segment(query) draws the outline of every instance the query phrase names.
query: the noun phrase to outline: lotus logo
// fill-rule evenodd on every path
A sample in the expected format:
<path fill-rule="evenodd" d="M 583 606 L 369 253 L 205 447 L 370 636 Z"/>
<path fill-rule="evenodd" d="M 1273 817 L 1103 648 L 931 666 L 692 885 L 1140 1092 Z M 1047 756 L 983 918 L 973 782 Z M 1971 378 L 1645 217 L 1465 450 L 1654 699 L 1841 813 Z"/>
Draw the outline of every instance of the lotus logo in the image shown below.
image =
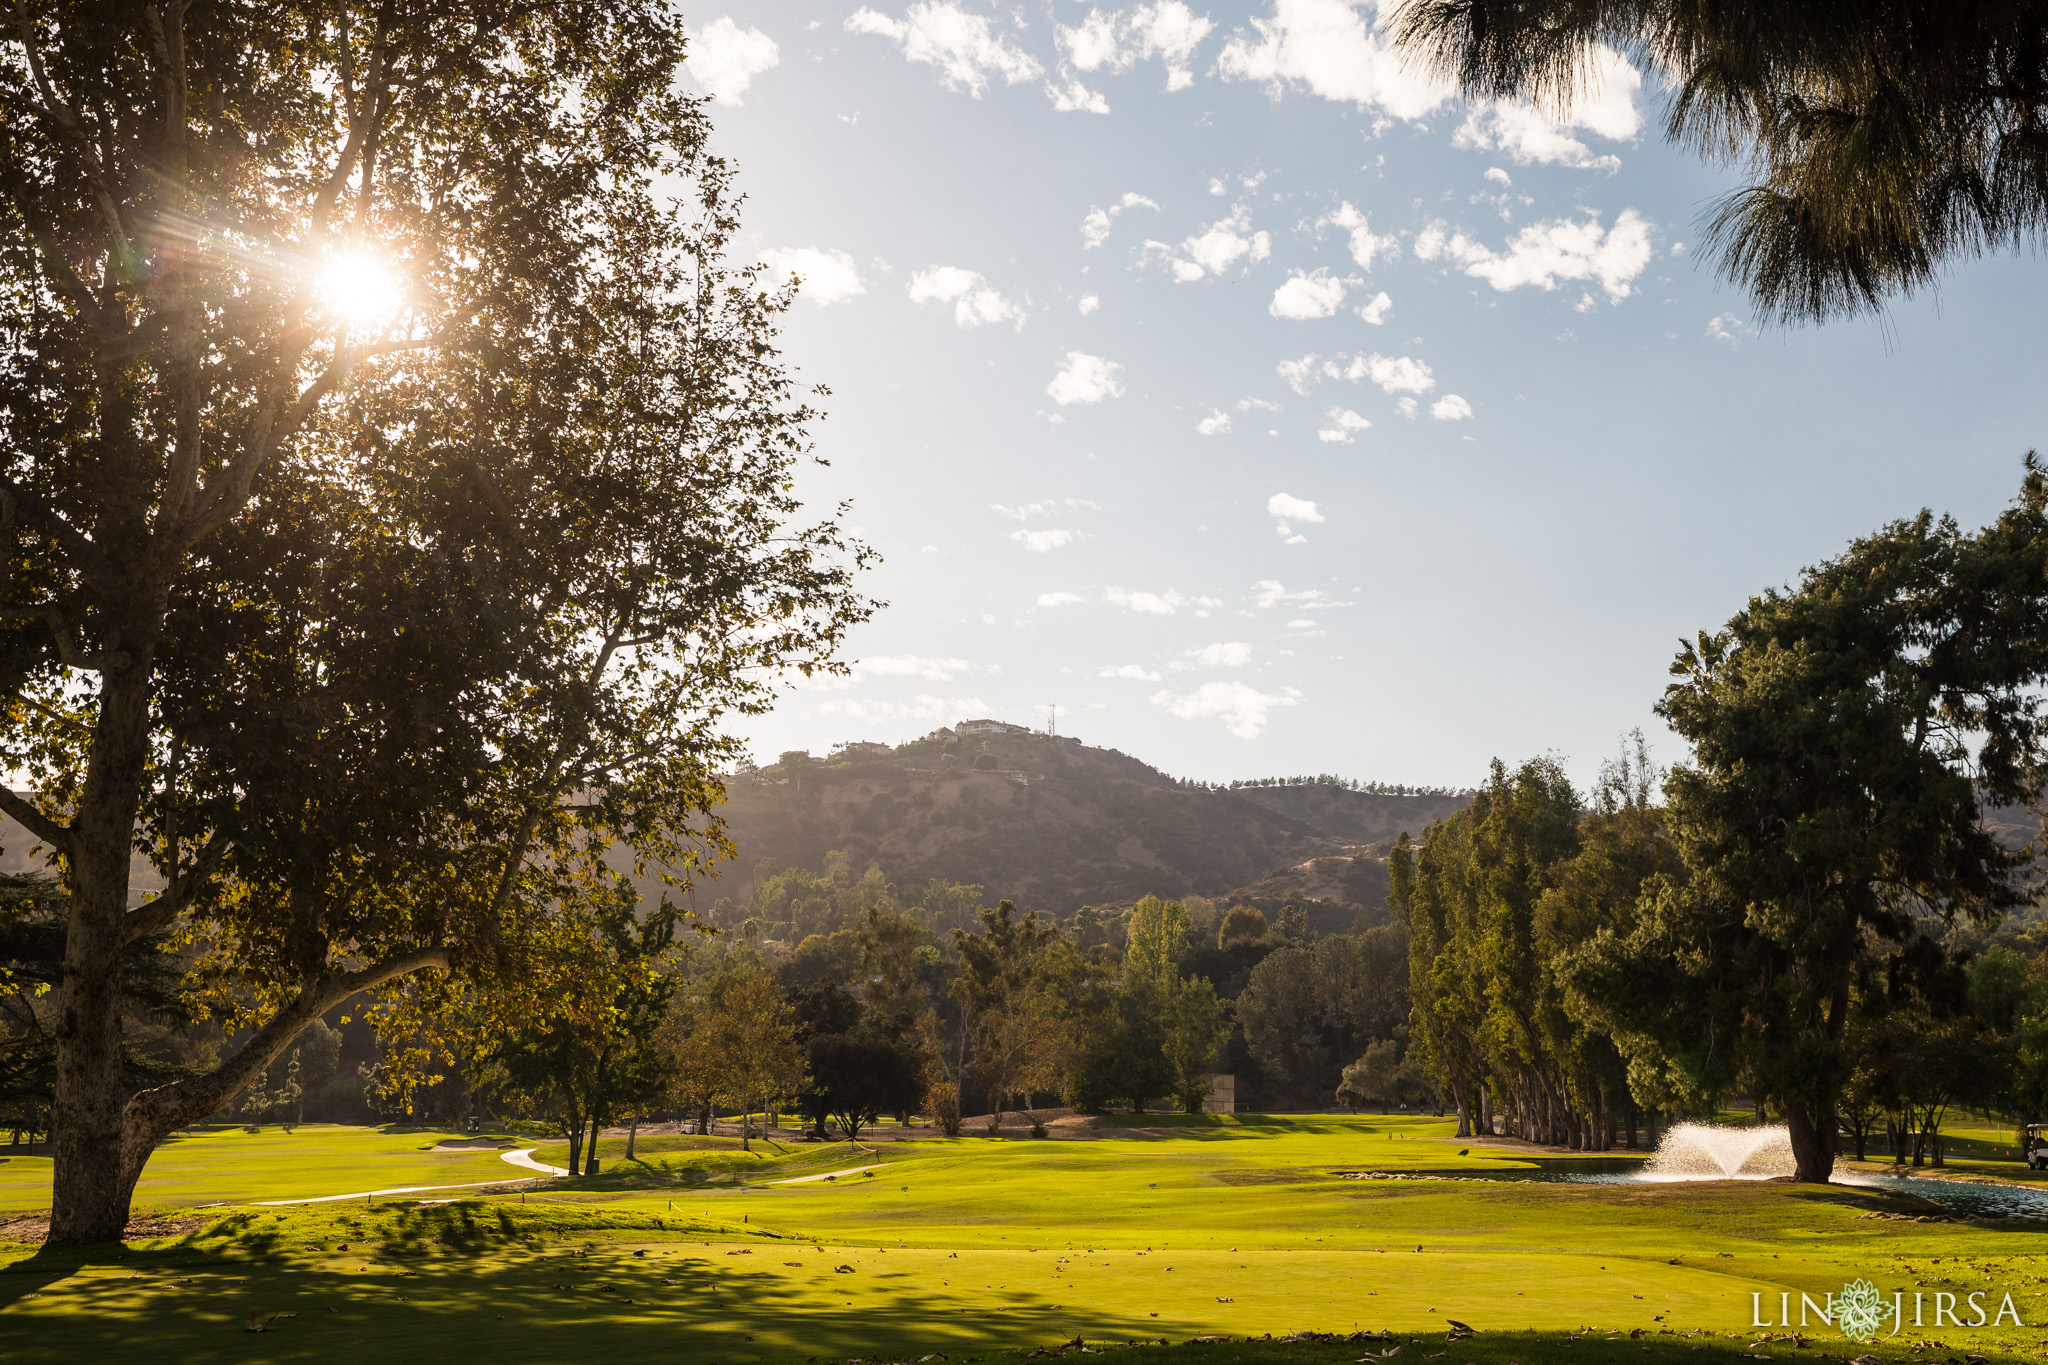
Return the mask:
<path fill-rule="evenodd" d="M 1872 1341 L 1887 1318 L 1891 1316 L 1892 1306 L 1874 1283 L 1861 1278 L 1848 1282 L 1833 1302 L 1835 1325 L 1847 1337 L 1866 1344 Z"/>

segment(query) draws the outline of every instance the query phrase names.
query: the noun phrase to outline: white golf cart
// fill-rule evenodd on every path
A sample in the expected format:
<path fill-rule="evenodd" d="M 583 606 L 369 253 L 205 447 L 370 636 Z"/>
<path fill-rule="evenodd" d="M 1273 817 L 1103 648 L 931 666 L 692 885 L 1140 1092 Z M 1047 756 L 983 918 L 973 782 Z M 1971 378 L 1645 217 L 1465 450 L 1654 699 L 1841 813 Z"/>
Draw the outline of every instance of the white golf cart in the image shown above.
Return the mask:
<path fill-rule="evenodd" d="M 2035 1123 L 2027 1126 L 2023 1148 L 2026 1161 L 2030 1168 L 2035 1170 L 2048 1169 L 2048 1123 Z"/>

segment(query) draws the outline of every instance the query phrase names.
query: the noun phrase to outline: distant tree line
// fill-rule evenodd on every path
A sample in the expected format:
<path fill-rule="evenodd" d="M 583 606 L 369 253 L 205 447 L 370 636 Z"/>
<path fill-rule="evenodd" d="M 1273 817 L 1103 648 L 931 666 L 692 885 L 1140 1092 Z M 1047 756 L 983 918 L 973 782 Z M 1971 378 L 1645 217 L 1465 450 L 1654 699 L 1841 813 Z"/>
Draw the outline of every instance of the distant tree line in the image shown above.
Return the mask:
<path fill-rule="evenodd" d="M 1173 779 L 1176 786 L 1184 790 L 1227 791 L 1251 788 L 1314 786 L 1378 795 L 1443 797 L 1455 798 L 1472 795 L 1471 789 L 1424 785 L 1360 781 L 1331 774 L 1317 774 L 1232 780 L 1224 784 L 1186 778 Z"/>
<path fill-rule="evenodd" d="M 1710 1117 L 1739 1094 L 1789 1128 L 1798 1179 L 1825 1182 L 1845 1144 L 1862 1156 L 1880 1129 L 1896 1159 L 1940 1162 L 1943 1117 L 1959 1103 L 1989 1108 L 2020 1124 L 2042 1120 L 2048 1093 L 2048 976 L 2035 857 L 2048 757 L 2048 471 L 2030 454 L 2018 500 L 1976 533 L 1927 512 L 1876 531 L 1682 647 L 1658 711 L 1691 750 L 1686 761 L 1660 774 L 1636 741 L 1583 798 L 1550 758 L 1494 769 L 1470 806 L 1396 846 L 1389 861 L 1392 896 L 1408 927 L 1417 1060 L 1454 1096 L 1462 1127 L 1598 1148 L 1645 1113 Z M 2037 820 L 2006 838 L 1987 816 Z"/>

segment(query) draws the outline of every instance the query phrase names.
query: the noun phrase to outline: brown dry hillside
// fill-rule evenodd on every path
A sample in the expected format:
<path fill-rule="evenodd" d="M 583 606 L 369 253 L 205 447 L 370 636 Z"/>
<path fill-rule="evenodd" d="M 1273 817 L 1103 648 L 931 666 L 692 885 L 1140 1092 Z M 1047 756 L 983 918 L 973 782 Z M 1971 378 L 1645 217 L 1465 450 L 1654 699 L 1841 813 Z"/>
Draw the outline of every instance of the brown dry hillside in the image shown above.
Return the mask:
<path fill-rule="evenodd" d="M 929 878 L 981 884 L 989 896 L 1059 913 L 1148 894 L 1224 896 L 1310 859 L 1356 855 L 1406 829 L 1415 833 L 1464 804 L 1463 797 L 1378 795 L 1325 786 L 1209 790 L 1187 787 L 1139 760 L 1066 737 L 1020 732 L 850 751 L 820 760 L 793 757 L 732 780 L 723 814 L 740 853 L 735 867 L 708 893 L 744 902 L 752 868 L 765 857 L 782 866 L 819 866 L 828 851 L 843 850 L 857 868 L 876 864 L 898 886 L 917 886 Z M 1385 900 L 1382 848 L 1375 903 Z"/>

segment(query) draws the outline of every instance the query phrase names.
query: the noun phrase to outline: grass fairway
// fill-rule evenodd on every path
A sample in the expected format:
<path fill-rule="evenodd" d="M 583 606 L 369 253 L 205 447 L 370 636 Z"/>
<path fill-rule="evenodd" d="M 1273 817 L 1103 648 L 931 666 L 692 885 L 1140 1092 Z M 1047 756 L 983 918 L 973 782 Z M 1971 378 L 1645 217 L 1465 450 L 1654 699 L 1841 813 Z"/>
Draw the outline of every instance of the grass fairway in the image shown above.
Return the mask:
<path fill-rule="evenodd" d="M 471 1140 L 444 1130 L 301 1125 L 288 1133 L 280 1128 L 213 1127 L 184 1131 L 169 1138 L 152 1157 L 138 1186 L 137 1204 L 165 1208 L 332 1195 L 405 1186 L 480 1183 L 518 1179 L 535 1173 L 506 1164 L 492 1147 L 433 1151 L 439 1142 Z M 17 1157 L 0 1165 L 0 1215 L 48 1208 L 51 1162 L 47 1156 Z"/>
<path fill-rule="evenodd" d="M 1794 1341 L 1753 1346 L 1751 1304 L 1824 1297 L 1859 1275 L 1907 1293 L 1906 1340 L 1999 1357 L 2042 1358 L 2040 1329 L 1912 1327 L 1912 1293 L 2010 1291 L 2025 1323 L 2048 1320 L 2039 1232 L 2026 1225 L 1917 1224 L 1861 1217 L 1894 1204 L 1874 1191 L 1741 1182 L 1659 1186 L 1520 1183 L 1485 1179 L 1514 1161 L 1445 1139 L 1450 1125 L 1424 1120 L 1258 1119 L 1242 1116 L 1089 1141 L 960 1140 L 738 1151 L 735 1141 L 644 1142 L 635 1163 L 613 1156 L 604 1177 L 555 1183 L 544 1196 L 467 1198 L 427 1207 L 396 1203 L 212 1210 L 189 1232 L 115 1252 L 42 1254 L 28 1245 L 0 1251 L 0 1354 L 10 1361 L 505 1360 L 703 1361 L 710 1365 L 945 1354 L 955 1362 L 1021 1348 L 1229 1336 L 1233 1343 L 1174 1347 L 1200 1365 L 1361 1359 L 1362 1344 L 1245 1342 L 1295 1332 L 1394 1331 L 1407 1354 L 1457 1365 L 1673 1354 L 1699 1365 L 1740 1345 L 1749 1357 L 1798 1352 Z M 364 1132 L 352 1171 L 397 1157 L 394 1135 Z M 1863 1353 L 1815 1320 L 1804 1356 Z M 218 1182 L 284 1198 L 272 1176 L 235 1171 Z M 298 1150 L 253 1145 L 218 1150 L 299 1160 Z M 788 1184 L 765 1183 L 880 1164 L 873 1172 Z M 1451 1319 L 1481 1329 L 1474 1341 L 1446 1342 Z M 1360 1169 L 1440 1178 L 1343 1180 Z M 252 1312 L 273 1329 L 258 1337 L 241 1330 Z"/>

